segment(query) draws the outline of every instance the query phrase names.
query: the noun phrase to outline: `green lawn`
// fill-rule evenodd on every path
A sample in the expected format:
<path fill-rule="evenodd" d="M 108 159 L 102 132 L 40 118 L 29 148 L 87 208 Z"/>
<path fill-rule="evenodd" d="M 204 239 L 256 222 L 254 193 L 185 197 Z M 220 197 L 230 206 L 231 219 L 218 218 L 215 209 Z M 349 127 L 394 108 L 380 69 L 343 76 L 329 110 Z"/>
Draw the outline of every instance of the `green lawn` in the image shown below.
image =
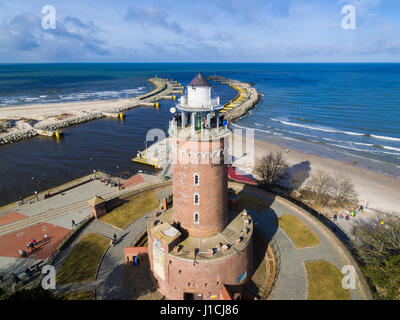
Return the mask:
<path fill-rule="evenodd" d="M 319 244 L 319 239 L 315 233 L 296 217 L 292 215 L 286 214 L 279 217 L 278 223 L 280 227 L 290 238 L 294 243 L 297 248 L 310 247 L 315 246 Z"/>
<path fill-rule="evenodd" d="M 94 281 L 97 268 L 101 258 L 110 243 L 110 240 L 98 234 L 90 233 L 82 237 L 82 239 L 74 246 L 69 254 L 66 258 L 57 272 L 56 281 L 57 284 L 63 284 L 80 282 L 85 281 Z"/>
<path fill-rule="evenodd" d="M 243 208 L 247 208 L 258 213 L 259 213 L 269 208 L 270 204 L 267 200 L 245 193 L 241 192 L 240 195 L 240 201 L 241 205 Z"/>
<path fill-rule="evenodd" d="M 145 192 L 133 197 L 128 199 L 129 201 L 118 207 L 100 218 L 100 220 L 104 222 L 112 225 L 122 229 L 126 228 L 130 224 L 134 221 L 142 216 L 146 213 L 157 208 L 159 205 L 157 197 L 155 191 L 148 191 L 150 192 Z"/>
<path fill-rule="evenodd" d="M 330 263 L 326 261 L 313 261 L 309 262 L 305 262 L 307 272 L 308 284 L 308 300 L 350 300 L 349 291 L 342 288 L 341 282 L 342 284 L 343 274 L 335 266 Z"/>
<path fill-rule="evenodd" d="M 93 300 L 94 298 L 94 292 L 91 290 L 87 290 L 89 291 L 84 291 L 72 292 L 60 295 L 59 296 L 61 299 L 66 300 Z"/>

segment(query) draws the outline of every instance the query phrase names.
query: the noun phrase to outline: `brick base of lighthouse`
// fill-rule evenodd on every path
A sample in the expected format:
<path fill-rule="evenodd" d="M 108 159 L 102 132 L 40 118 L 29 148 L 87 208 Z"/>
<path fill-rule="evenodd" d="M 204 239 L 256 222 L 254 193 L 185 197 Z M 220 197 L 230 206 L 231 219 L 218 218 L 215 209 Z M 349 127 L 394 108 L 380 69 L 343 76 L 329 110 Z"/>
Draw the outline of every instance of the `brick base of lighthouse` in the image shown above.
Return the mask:
<path fill-rule="evenodd" d="M 252 267 L 253 257 L 253 242 L 252 238 L 253 228 L 250 217 L 238 213 L 221 233 L 208 238 L 202 238 L 199 246 L 200 238 L 188 237 L 184 239 L 182 234 L 179 230 L 179 226 L 173 226 L 172 209 L 158 217 L 154 216 L 148 224 L 148 251 L 151 268 L 159 290 L 167 299 L 179 300 L 186 299 L 222 299 L 222 292 L 224 285 L 236 286 L 242 285 L 250 279 L 253 273 Z M 221 246 L 221 243 L 233 242 L 232 246 Z M 174 228 L 177 233 L 173 234 Z"/>

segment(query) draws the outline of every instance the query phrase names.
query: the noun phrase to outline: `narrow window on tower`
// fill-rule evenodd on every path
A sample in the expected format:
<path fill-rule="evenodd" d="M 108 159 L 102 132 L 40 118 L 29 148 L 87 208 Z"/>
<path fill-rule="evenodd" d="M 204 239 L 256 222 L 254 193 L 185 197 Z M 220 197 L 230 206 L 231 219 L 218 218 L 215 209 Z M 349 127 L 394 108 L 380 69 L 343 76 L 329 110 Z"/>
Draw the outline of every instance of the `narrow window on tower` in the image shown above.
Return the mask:
<path fill-rule="evenodd" d="M 200 197 L 198 193 L 195 193 L 194 196 L 194 205 L 199 205 L 200 203 Z"/>
<path fill-rule="evenodd" d="M 200 184 L 199 178 L 199 174 L 195 173 L 194 176 L 194 186 L 199 186 Z"/>
<path fill-rule="evenodd" d="M 199 224 L 199 214 L 200 213 L 196 212 L 194 214 L 194 222 L 195 224 Z"/>

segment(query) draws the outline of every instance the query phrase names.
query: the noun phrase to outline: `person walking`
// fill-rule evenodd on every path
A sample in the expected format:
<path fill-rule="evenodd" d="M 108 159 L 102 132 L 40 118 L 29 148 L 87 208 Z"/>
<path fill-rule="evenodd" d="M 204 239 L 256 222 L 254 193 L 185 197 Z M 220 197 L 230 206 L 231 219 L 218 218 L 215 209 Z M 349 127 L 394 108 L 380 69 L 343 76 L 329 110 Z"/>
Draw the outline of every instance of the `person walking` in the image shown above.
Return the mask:
<path fill-rule="evenodd" d="M 73 228 L 77 226 L 74 220 L 72 220 L 72 226 Z"/>
<path fill-rule="evenodd" d="M 115 232 L 113 235 L 112 245 L 115 246 L 117 242 L 117 236 Z"/>
<path fill-rule="evenodd" d="M 31 243 L 30 241 L 27 245 L 27 247 L 31 249 L 31 252 L 33 252 L 34 248 L 32 241 Z"/>
<path fill-rule="evenodd" d="M 27 257 L 27 255 L 26 251 L 25 251 L 21 249 L 19 249 L 20 258 L 21 257 Z"/>

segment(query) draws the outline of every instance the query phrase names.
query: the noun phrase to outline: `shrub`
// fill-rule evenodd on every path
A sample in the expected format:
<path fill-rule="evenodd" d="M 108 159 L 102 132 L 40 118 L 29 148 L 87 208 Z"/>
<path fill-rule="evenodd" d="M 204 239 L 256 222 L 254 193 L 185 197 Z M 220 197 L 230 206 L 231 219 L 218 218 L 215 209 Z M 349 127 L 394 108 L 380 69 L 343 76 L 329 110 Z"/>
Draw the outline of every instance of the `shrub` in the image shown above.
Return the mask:
<path fill-rule="evenodd" d="M 362 264 L 362 270 L 365 276 L 374 290 L 375 297 L 379 299 L 400 299 L 400 222 L 397 214 L 379 213 L 375 219 L 361 220 L 355 227 L 356 242 L 354 244 L 354 250 L 357 258 Z"/>

